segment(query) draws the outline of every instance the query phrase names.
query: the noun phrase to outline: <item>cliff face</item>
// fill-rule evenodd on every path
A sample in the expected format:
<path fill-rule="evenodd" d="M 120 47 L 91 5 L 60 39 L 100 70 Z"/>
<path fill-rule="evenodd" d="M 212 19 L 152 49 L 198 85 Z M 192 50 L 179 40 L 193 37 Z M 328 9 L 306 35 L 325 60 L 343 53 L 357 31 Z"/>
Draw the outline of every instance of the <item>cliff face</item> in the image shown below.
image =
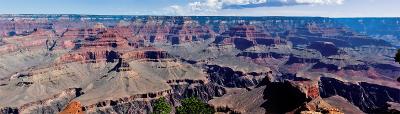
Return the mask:
<path fill-rule="evenodd" d="M 400 89 L 393 88 L 364 82 L 361 82 L 357 84 L 347 83 L 341 81 L 336 79 L 330 78 L 321 77 L 320 84 L 320 90 L 321 96 L 325 98 L 337 95 L 345 98 L 353 104 L 357 106 L 362 110 L 367 113 L 387 113 L 388 107 L 390 107 L 388 103 L 391 102 L 399 102 L 400 98 Z"/>
<path fill-rule="evenodd" d="M 287 41 L 283 39 L 275 38 L 280 36 L 273 36 L 267 33 L 263 32 L 262 33 L 262 29 L 255 26 L 249 25 L 238 25 L 232 27 L 228 30 L 222 33 L 218 36 L 216 36 L 216 40 L 213 42 L 219 45 L 234 45 L 236 49 L 243 50 L 247 49 L 256 45 L 272 46 L 273 45 L 283 45 L 287 44 Z"/>
<path fill-rule="evenodd" d="M 267 76 L 268 76 L 268 72 L 251 72 L 247 73 L 242 71 L 235 71 L 232 69 L 228 67 L 223 67 L 216 65 L 207 65 L 206 68 L 207 69 L 206 71 L 210 76 L 210 81 L 217 84 L 227 87 L 236 88 L 243 88 L 258 85 L 262 80 L 264 78 Z"/>
<path fill-rule="evenodd" d="M 339 54 L 339 50 L 335 45 L 334 43 L 330 42 L 313 42 L 308 48 L 317 50 L 318 51 L 323 55 L 321 56 L 326 56 L 337 55 Z"/>
<path fill-rule="evenodd" d="M 309 112 L 318 113 L 331 113 L 342 114 L 342 111 L 326 102 L 320 97 L 318 83 L 314 81 L 308 80 L 287 80 L 275 82 L 271 82 L 267 77 L 263 81 L 254 88 L 244 89 L 228 89 L 226 95 L 219 97 L 208 102 L 219 112 L 226 113 L 242 113 L 246 114 L 259 113 L 311 113 Z"/>
<path fill-rule="evenodd" d="M 156 100 L 161 97 L 165 97 L 173 106 L 180 106 L 180 99 L 192 96 L 196 96 L 204 101 L 208 101 L 214 97 L 223 95 L 225 92 L 224 88 L 219 87 L 211 84 L 199 85 L 195 85 L 199 83 L 187 83 L 189 84 L 177 85 L 172 86 L 172 90 L 156 93 L 140 94 L 126 98 L 121 98 L 117 100 L 110 100 L 99 102 L 95 104 L 87 106 L 81 108 L 87 113 L 149 113 L 153 111 L 153 107 Z M 65 110 L 69 108 L 63 109 Z"/>

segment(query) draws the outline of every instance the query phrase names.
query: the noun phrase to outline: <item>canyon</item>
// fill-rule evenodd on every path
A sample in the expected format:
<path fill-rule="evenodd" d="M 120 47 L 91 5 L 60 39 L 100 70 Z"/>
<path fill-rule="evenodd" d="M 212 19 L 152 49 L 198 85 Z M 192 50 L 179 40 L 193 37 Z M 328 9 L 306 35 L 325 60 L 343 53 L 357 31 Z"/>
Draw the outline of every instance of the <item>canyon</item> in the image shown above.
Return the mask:
<path fill-rule="evenodd" d="M 400 21 L 398 18 L 335 18 L 313 17 L 251 17 L 195 16 L 122 16 L 100 15 L 27 15 L 0 15 L 0 114 L 48 114 L 59 113 L 64 114 L 73 113 L 77 114 L 86 113 L 90 114 L 101 113 L 153 113 L 156 100 L 163 98 L 174 107 L 181 106 L 181 99 L 195 97 L 214 108 L 217 113 L 264 114 L 262 113 L 315 114 L 400 113 L 400 65 L 393 60 L 399 46 L 398 41 L 386 36 L 398 37 L 400 24 L 391 22 Z M 391 32 L 374 31 L 373 28 L 392 29 Z M 391 25 L 386 27 L 377 21 L 383 20 Z M 361 25 L 370 25 L 365 29 L 361 29 Z M 173 108 L 172 113 L 177 110 Z"/>

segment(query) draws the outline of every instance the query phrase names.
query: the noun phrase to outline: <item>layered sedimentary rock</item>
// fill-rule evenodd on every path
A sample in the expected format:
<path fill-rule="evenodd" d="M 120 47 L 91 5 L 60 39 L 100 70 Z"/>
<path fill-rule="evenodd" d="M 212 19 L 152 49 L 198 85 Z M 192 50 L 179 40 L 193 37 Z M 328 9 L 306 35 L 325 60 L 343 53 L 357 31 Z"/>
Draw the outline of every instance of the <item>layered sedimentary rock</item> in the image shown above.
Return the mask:
<path fill-rule="evenodd" d="M 322 77 L 321 79 L 320 86 L 321 96 L 324 97 L 330 97 L 336 95 L 341 96 L 345 98 L 365 112 L 370 113 L 387 113 L 388 108 L 389 102 L 399 102 L 400 98 L 399 96 L 400 90 L 399 88 L 394 88 L 382 86 L 379 85 L 362 82 L 358 84 L 354 84 L 342 82 L 342 81 L 330 78 L 326 78 Z"/>
<path fill-rule="evenodd" d="M 315 81 L 306 80 L 275 82 L 269 82 L 268 77 L 256 87 L 249 90 L 243 89 L 230 89 L 226 95 L 217 98 L 208 102 L 219 112 L 230 113 L 291 113 L 304 113 L 308 112 L 323 113 L 336 113 L 338 114 L 343 113 L 339 109 L 325 102 L 319 95 L 318 85 Z M 262 96 L 259 95 L 262 94 Z"/>
<path fill-rule="evenodd" d="M 313 42 L 308 48 L 317 50 L 323 55 L 321 56 L 325 56 L 338 55 L 339 51 L 339 49 L 331 42 Z"/>
<path fill-rule="evenodd" d="M 80 15 L 0 15 L 0 113 L 153 113 L 154 102 L 163 96 L 174 108 L 181 105 L 179 100 L 189 97 L 196 97 L 215 108 L 217 112 L 230 113 L 370 113 L 395 113 L 399 103 L 399 83 L 400 65 L 393 61 L 393 56 L 396 51 L 393 40 L 388 40 L 387 37 L 371 36 L 359 33 L 359 27 L 348 27 L 353 21 L 338 19 L 311 17 L 205 17 L 159 16 L 102 16 Z"/>
<path fill-rule="evenodd" d="M 241 88 L 253 86 L 258 85 L 262 80 L 262 79 L 271 74 L 267 74 L 270 72 L 251 72 L 235 71 L 232 69 L 228 67 L 223 67 L 216 65 L 208 65 L 206 66 L 207 71 L 206 72 L 210 75 L 210 79 L 212 83 L 213 82 L 226 87 L 237 87 Z"/>
<path fill-rule="evenodd" d="M 240 50 L 244 50 L 256 45 L 261 45 L 268 46 L 275 45 L 286 44 L 286 41 L 284 39 L 276 38 L 280 36 L 273 36 L 267 33 L 261 31 L 262 29 L 261 30 L 255 26 L 247 25 L 239 25 L 230 28 L 219 36 L 217 36 L 215 41 L 213 42 L 219 45 L 234 45 L 235 47 L 236 48 Z"/>
<path fill-rule="evenodd" d="M 73 101 L 69 103 L 67 107 L 65 107 L 65 109 L 62 109 L 64 110 L 59 113 L 61 114 L 83 114 L 83 111 L 80 103 L 76 101 Z"/>

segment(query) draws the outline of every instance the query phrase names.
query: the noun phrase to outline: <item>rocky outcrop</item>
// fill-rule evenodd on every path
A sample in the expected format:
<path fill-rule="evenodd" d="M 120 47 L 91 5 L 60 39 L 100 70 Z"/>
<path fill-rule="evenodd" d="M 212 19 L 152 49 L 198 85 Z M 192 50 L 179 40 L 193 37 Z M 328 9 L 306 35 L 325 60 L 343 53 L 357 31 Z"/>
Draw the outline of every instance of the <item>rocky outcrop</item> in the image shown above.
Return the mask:
<path fill-rule="evenodd" d="M 245 114 L 266 113 L 265 109 L 261 107 L 262 105 L 266 100 L 264 100 L 262 95 L 265 89 L 265 86 L 261 86 L 248 90 L 250 89 L 227 89 L 227 93 L 221 97 L 217 97 L 207 102 L 211 105 L 211 106 L 215 108 L 217 112 L 226 113 L 238 113 Z"/>
<path fill-rule="evenodd" d="M 342 111 L 324 101 L 319 95 L 318 83 L 314 81 L 308 80 L 300 80 L 294 81 L 284 80 L 276 82 L 271 82 L 267 77 L 259 85 L 254 88 L 244 89 L 228 89 L 226 94 L 220 97 L 214 99 L 208 102 L 212 106 L 219 112 L 226 113 L 241 113 L 245 114 L 260 113 L 303 113 L 307 112 L 324 113 L 330 113 L 343 114 Z"/>
<path fill-rule="evenodd" d="M 75 43 L 74 53 L 68 53 L 58 58 L 58 63 L 79 62 L 89 62 L 89 63 L 106 61 L 107 62 L 113 62 L 121 58 L 125 60 L 128 59 L 142 59 L 155 60 L 162 59 L 170 57 L 166 52 L 160 49 L 155 48 L 151 47 L 145 47 L 140 41 L 134 42 L 127 39 L 129 32 L 125 34 L 125 28 L 93 28 L 86 31 L 92 31 L 90 35 L 82 37 L 86 38 L 82 41 L 76 42 Z"/>
<path fill-rule="evenodd" d="M 357 106 L 363 111 L 367 113 L 387 113 L 388 109 L 387 104 L 389 102 L 395 102 L 399 103 L 400 101 L 400 89 L 393 88 L 364 82 L 361 82 L 357 84 L 347 83 L 333 78 L 321 77 L 319 83 L 320 87 L 320 93 L 323 98 L 325 98 L 333 96 L 338 95 L 345 98 L 353 104 Z"/>
<path fill-rule="evenodd" d="M 276 38 L 256 38 L 255 41 L 257 44 L 266 46 L 281 45 L 286 45 L 287 43 L 287 41 L 282 39 Z"/>
<path fill-rule="evenodd" d="M 22 106 L 16 107 L 4 107 L 0 108 L 0 111 L 4 113 L 4 114 L 23 113 L 35 113 L 50 114 L 60 112 L 62 108 L 67 105 L 73 99 L 80 96 L 80 95 L 84 93 L 81 92 L 81 88 L 72 88 L 61 92 L 61 93 L 54 95 L 50 98 L 48 98 L 37 101 L 24 104 Z"/>
<path fill-rule="evenodd" d="M 220 35 L 216 37 L 214 43 L 221 45 L 234 45 L 236 49 L 240 50 L 244 50 L 254 46 L 257 45 L 269 46 L 280 45 L 285 45 L 287 44 L 286 40 L 277 38 L 274 37 L 280 37 L 278 36 L 274 36 L 262 31 L 262 29 L 252 25 L 238 25 L 236 26 L 230 27 L 229 30 L 225 31 Z"/>
<path fill-rule="evenodd" d="M 316 63 L 315 65 L 313 65 L 312 69 L 316 69 L 324 71 L 332 72 L 336 72 L 340 70 L 339 68 L 340 67 L 334 64 L 332 64 L 321 62 Z"/>
<path fill-rule="evenodd" d="M 324 101 L 333 106 L 336 107 L 344 113 L 347 114 L 363 114 L 366 112 L 361 111 L 358 107 L 352 104 L 346 99 L 340 96 L 331 96 L 333 97 L 323 98 Z"/>
<path fill-rule="evenodd" d="M 342 69 L 346 70 L 361 71 L 368 71 L 369 70 L 369 66 L 364 64 L 361 64 L 357 65 L 348 65 L 342 68 Z"/>
<path fill-rule="evenodd" d="M 267 112 L 274 113 L 280 113 L 291 112 L 305 103 L 311 101 L 311 98 L 308 98 L 304 92 L 290 83 L 291 82 L 282 82 L 284 83 L 278 82 L 273 82 L 271 83 L 266 85 L 267 87 L 264 91 L 264 98 L 268 100 L 263 104 L 263 107 L 266 108 Z"/>
<path fill-rule="evenodd" d="M 0 113 L 3 114 L 18 114 L 19 112 L 17 108 L 6 107 L 4 108 L 0 108 Z"/>
<path fill-rule="evenodd" d="M 252 59 L 265 58 L 272 58 L 279 59 L 285 57 L 283 56 L 287 56 L 285 54 L 275 53 L 276 52 L 264 53 L 248 52 L 242 52 L 238 54 L 235 56 L 240 57 L 247 57 Z"/>
<path fill-rule="evenodd" d="M 202 84 L 194 82 L 192 83 L 188 83 L 176 85 L 171 85 L 173 89 L 156 93 L 140 94 L 124 98 L 120 98 L 116 100 L 108 100 L 104 101 L 91 105 L 87 106 L 83 106 L 83 110 L 87 113 L 150 113 L 153 111 L 153 107 L 155 102 L 158 98 L 164 97 L 174 106 L 180 106 L 180 99 L 191 97 L 196 97 L 200 99 L 205 102 L 215 97 L 221 96 L 225 93 L 225 89 L 219 86 L 210 83 L 208 84 Z"/>
<path fill-rule="evenodd" d="M 380 63 L 376 64 L 373 64 L 372 66 L 376 72 L 380 74 L 390 78 L 394 80 L 396 80 L 396 77 L 400 76 L 400 67 L 399 65 L 391 64 L 381 64 L 383 63 L 379 64 Z"/>
<path fill-rule="evenodd" d="M 39 20 L 41 21 L 33 20 L 29 20 L 18 18 L 15 18 L 7 20 L 2 20 L 2 22 L 0 22 L 1 27 L 0 28 L 0 36 L 4 37 L 19 36 L 25 36 L 30 34 L 35 31 L 39 28 L 46 29 L 52 29 L 52 24 L 50 23 L 46 20 Z"/>
<path fill-rule="evenodd" d="M 253 86 L 258 85 L 262 80 L 264 78 L 269 75 L 268 74 L 268 73 L 259 72 L 261 73 L 254 72 L 250 72 L 248 73 L 241 71 L 235 71 L 232 69 L 228 67 L 223 67 L 216 65 L 206 65 L 206 72 L 210 75 L 209 79 L 210 77 L 211 82 L 218 84 L 225 87 L 236 87 L 241 88 Z"/>
<path fill-rule="evenodd" d="M 85 110 L 84 109 L 85 113 L 91 114 L 104 113 L 119 113 L 123 114 L 130 113 L 151 113 L 153 109 L 152 107 L 153 105 L 151 104 L 155 102 L 155 99 L 152 100 L 147 100 L 149 101 L 143 100 L 142 100 L 126 102 L 122 104 L 118 104 L 108 107 L 104 107 L 91 110 Z"/>
<path fill-rule="evenodd" d="M 339 49 L 331 42 L 314 42 L 309 45 L 311 46 L 308 46 L 308 48 L 317 50 L 318 51 L 324 56 L 338 55 L 339 53 Z"/>
<path fill-rule="evenodd" d="M 78 101 L 73 101 L 69 103 L 67 107 L 62 110 L 59 114 L 83 114 L 83 110 L 81 109 L 83 109 L 81 105 Z"/>
<path fill-rule="evenodd" d="M 149 48 L 151 49 L 145 49 L 137 51 L 133 51 L 125 53 L 122 54 L 122 58 L 131 59 L 143 59 L 154 60 L 167 59 L 173 57 L 170 55 L 165 51 L 157 49 L 153 49 Z"/>
<path fill-rule="evenodd" d="M 114 100 L 104 100 L 100 102 L 86 106 L 82 106 L 84 111 L 90 113 L 98 112 L 96 113 L 98 113 L 102 111 L 108 112 L 113 111 L 123 113 L 126 111 L 130 111 L 128 110 L 113 110 L 113 108 L 119 109 L 117 108 L 119 107 L 123 107 L 130 108 L 134 110 L 147 110 L 144 112 L 149 112 L 152 110 L 148 109 L 142 109 L 138 107 L 133 107 L 132 108 L 131 103 L 141 103 L 140 101 L 138 102 L 138 99 L 155 99 L 166 96 L 172 94 L 172 91 L 170 90 L 165 90 L 167 91 L 156 92 L 154 93 L 138 94 L 132 96 L 121 98 Z M 151 105 L 152 104 L 148 102 L 147 107 L 150 107 Z M 101 108 L 105 108 L 105 110 L 103 109 Z M 147 102 L 142 102 L 145 103 Z M 98 110 L 101 109 L 103 110 Z"/>
<path fill-rule="evenodd" d="M 66 54 L 58 58 L 58 62 L 60 63 L 77 62 L 114 62 L 119 59 L 130 60 L 153 60 L 151 61 L 171 58 L 171 55 L 170 55 L 165 51 L 153 48 L 148 48 L 150 49 L 139 49 L 126 52 L 115 50 L 101 50 L 103 49 L 94 50 L 83 52 L 79 52 L 71 54 Z"/>
<path fill-rule="evenodd" d="M 266 109 L 267 113 L 320 113 L 339 114 L 343 114 L 343 112 L 337 108 L 324 101 L 320 96 L 317 82 L 309 80 L 289 81 L 288 80 L 281 82 L 272 82 L 266 85 L 266 89 L 264 91 L 264 99 L 268 99 L 262 106 Z"/>
<path fill-rule="evenodd" d="M 242 38 L 237 38 L 233 39 L 233 44 L 236 46 L 234 47 L 240 50 L 244 50 L 253 46 L 254 46 L 254 43 L 252 41 Z"/>
<path fill-rule="evenodd" d="M 288 61 L 284 64 L 289 65 L 291 65 L 297 63 L 304 63 L 302 64 L 307 63 L 316 63 L 320 61 L 320 59 L 316 58 L 304 58 L 292 55 L 290 55 Z"/>
<path fill-rule="evenodd" d="M 219 97 L 225 94 L 226 92 L 225 88 L 215 84 L 209 83 L 208 84 L 200 85 L 193 84 L 189 85 L 174 85 L 172 86 L 174 93 L 173 95 L 178 99 L 187 98 L 193 96 L 194 96 L 201 99 L 201 100 L 205 102 L 210 100 L 214 97 Z M 174 101 L 178 104 L 180 102 Z"/>

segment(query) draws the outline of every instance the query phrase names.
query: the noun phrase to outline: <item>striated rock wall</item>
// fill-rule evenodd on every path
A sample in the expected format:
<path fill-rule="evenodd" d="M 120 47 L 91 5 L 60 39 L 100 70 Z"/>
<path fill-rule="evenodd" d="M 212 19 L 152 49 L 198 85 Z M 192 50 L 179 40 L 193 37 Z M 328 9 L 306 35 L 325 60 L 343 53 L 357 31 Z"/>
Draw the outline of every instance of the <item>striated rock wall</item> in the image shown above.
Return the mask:
<path fill-rule="evenodd" d="M 318 51 L 324 56 L 338 55 L 339 54 L 339 50 L 334 43 L 330 42 L 315 42 L 311 43 L 308 47 L 308 48 L 317 50 Z"/>
<path fill-rule="evenodd" d="M 173 93 L 170 89 L 165 91 L 158 92 L 154 93 L 138 94 L 132 96 L 121 98 L 114 100 L 105 100 L 101 102 L 94 104 L 86 106 L 83 106 L 83 110 L 88 113 L 98 113 L 102 112 L 107 113 L 115 112 L 120 113 L 130 113 L 128 112 L 143 113 L 150 112 L 152 111 L 151 104 L 155 102 L 150 102 L 142 99 L 150 99 L 150 101 L 152 101 L 161 97 L 165 97 Z"/>
<path fill-rule="evenodd" d="M 363 111 L 369 113 L 384 113 L 386 112 L 388 107 L 387 103 L 390 102 L 395 102 L 399 103 L 400 101 L 400 89 L 393 88 L 364 82 L 361 82 L 357 84 L 347 83 L 333 78 L 321 77 L 319 84 L 320 86 L 320 91 L 321 97 L 325 98 L 337 95 L 341 96 L 345 98 L 353 104 L 357 106 Z"/>
<path fill-rule="evenodd" d="M 161 97 L 165 97 L 169 103 L 175 106 L 180 106 L 180 99 L 194 96 L 199 98 L 205 102 L 215 97 L 221 96 L 225 93 L 225 89 L 210 83 L 208 84 L 192 83 L 188 82 L 190 83 L 175 85 L 171 85 L 173 89 L 161 92 L 156 93 L 140 94 L 124 98 L 121 98 L 117 100 L 108 100 L 91 105 L 87 106 L 83 106 L 83 110 L 87 113 L 126 113 L 151 113 L 153 110 L 153 106 L 156 100 Z"/>
<path fill-rule="evenodd" d="M 266 73 L 260 72 L 261 73 L 254 72 L 250 72 L 248 73 L 240 71 L 235 71 L 232 69 L 228 67 L 223 67 L 216 65 L 207 65 L 205 69 L 206 69 L 206 71 L 210 76 L 211 83 L 212 82 L 221 85 L 221 86 L 235 88 L 233 87 L 243 88 L 258 85 L 267 75 L 268 77 L 268 73 L 264 72 Z"/>

